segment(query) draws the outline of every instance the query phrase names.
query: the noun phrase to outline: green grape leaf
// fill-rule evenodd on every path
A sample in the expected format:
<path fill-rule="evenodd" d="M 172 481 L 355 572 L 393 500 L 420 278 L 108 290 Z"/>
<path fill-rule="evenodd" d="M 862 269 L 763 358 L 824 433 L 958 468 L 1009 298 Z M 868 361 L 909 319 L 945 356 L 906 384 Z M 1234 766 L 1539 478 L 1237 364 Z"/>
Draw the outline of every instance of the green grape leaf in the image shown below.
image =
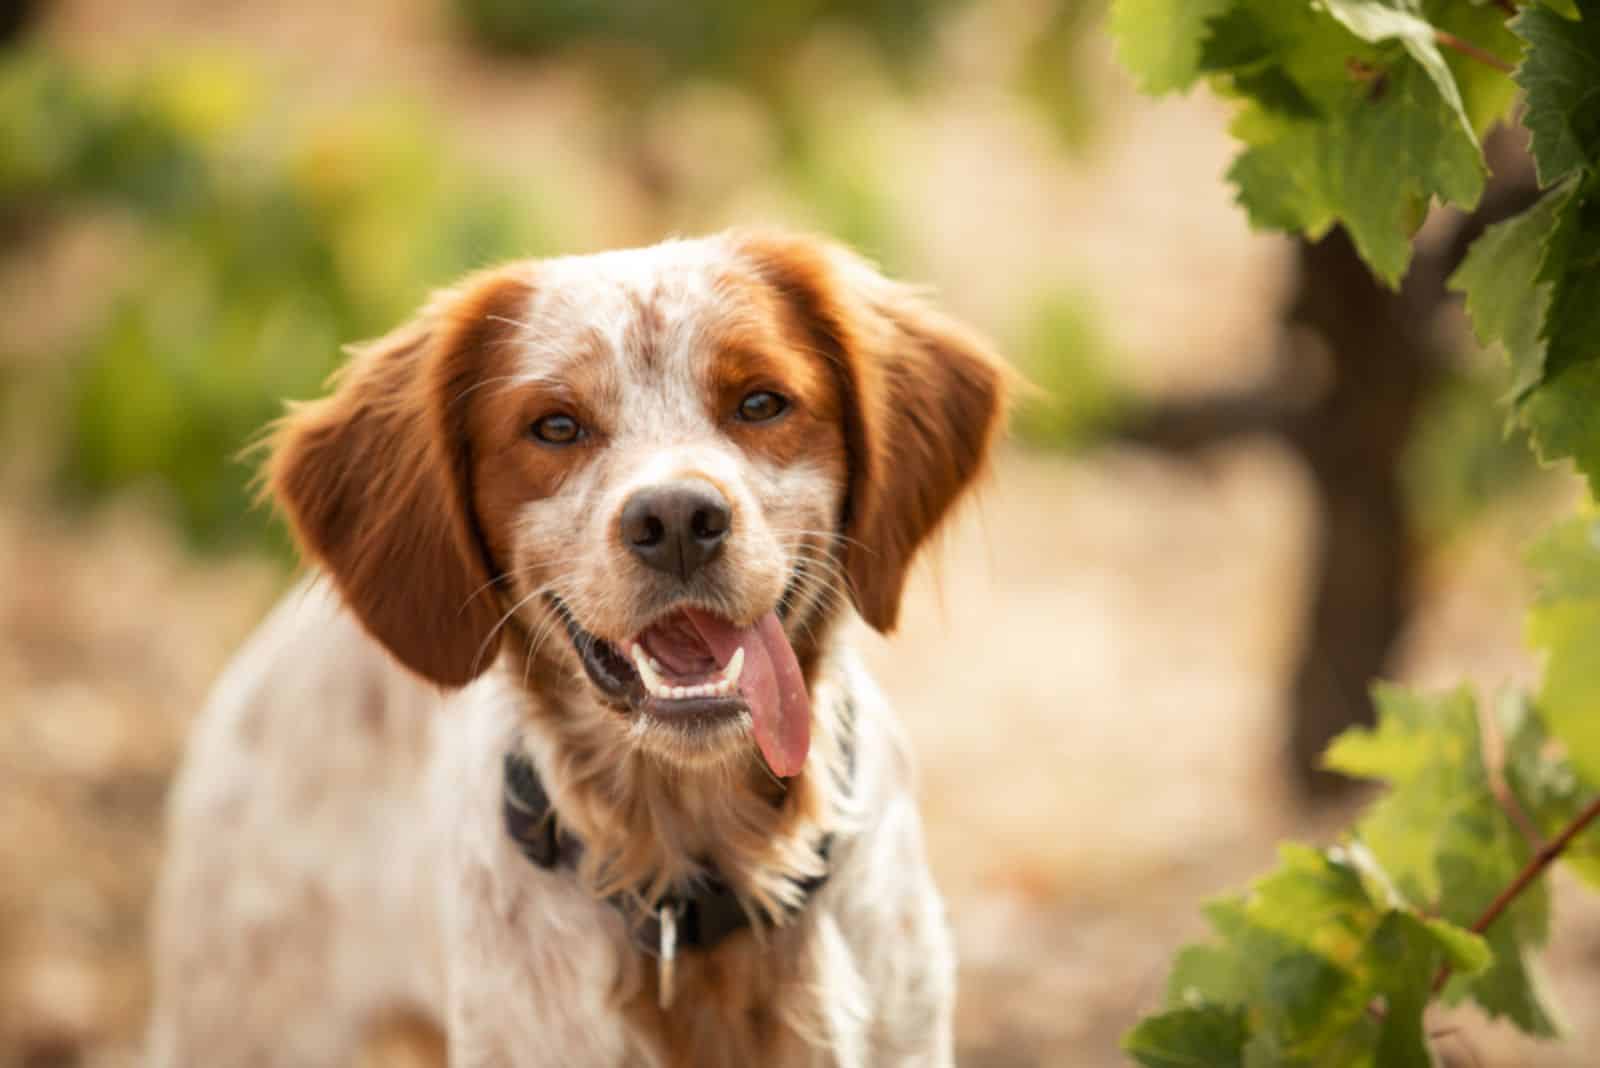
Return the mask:
<path fill-rule="evenodd" d="M 1520 419 L 1529 430 L 1540 461 L 1547 463 L 1570 457 L 1588 478 L 1593 489 L 1600 490 L 1600 364 L 1575 367 L 1543 383 L 1525 396 L 1519 408 Z"/>
<path fill-rule="evenodd" d="M 1323 109 L 1323 118 L 1313 121 L 1269 113 L 1259 106 L 1246 109 L 1232 130 L 1248 146 L 1228 173 L 1254 226 L 1303 231 L 1316 237 L 1335 221 L 1343 222 L 1363 257 L 1386 284 L 1397 285 L 1410 261 L 1410 237 L 1420 224 L 1431 196 L 1471 209 L 1481 195 L 1485 175 L 1480 150 L 1456 107 L 1442 98 L 1432 80 L 1416 63 L 1402 59 L 1370 86 L 1351 80 L 1330 110 L 1326 96 L 1306 95 Z"/>
<path fill-rule="evenodd" d="M 1460 120 L 1470 141 L 1476 146 L 1476 132 L 1467 114 L 1454 74 L 1436 44 L 1436 27 L 1416 13 L 1374 0 L 1322 0 L 1329 13 L 1354 34 L 1366 41 L 1374 43 L 1389 40 L 1399 40 L 1406 51 L 1424 70 L 1444 101 Z"/>
<path fill-rule="evenodd" d="M 1237 956 L 1227 948 L 1208 944 L 1195 944 L 1184 947 L 1177 955 L 1167 985 L 1167 1004 L 1170 1009 L 1209 1003 L 1224 1004 L 1242 1004 L 1248 996 L 1249 974 Z"/>
<path fill-rule="evenodd" d="M 1426 934 L 1442 952 L 1445 962 L 1456 972 L 1468 976 L 1480 974 L 1488 969 L 1493 963 L 1494 955 L 1484 937 L 1468 929 L 1440 919 L 1419 917 L 1409 913 L 1403 913 L 1407 918 L 1414 919 L 1426 928 Z"/>
<path fill-rule="evenodd" d="M 1243 1049 L 1247 1035 L 1244 1009 L 1236 1007 L 1205 1005 L 1171 1010 L 1141 1021 L 1123 1040 L 1122 1047 L 1134 1060 L 1148 1068 L 1231 1068 L 1243 1065 Z"/>
<path fill-rule="evenodd" d="M 1532 148 L 1541 184 L 1549 185 L 1578 170 L 1593 167 L 1600 158 L 1600 0 L 1578 0 L 1576 7 L 1581 19 L 1569 19 L 1545 7 L 1530 5 L 1512 22 L 1512 27 L 1529 45 L 1527 56 L 1514 77 L 1526 93 L 1527 109 L 1524 122 L 1532 134 Z"/>
<path fill-rule="evenodd" d="M 1554 284 L 1543 334 L 1547 343 L 1546 372 L 1551 379 L 1570 369 L 1596 360 L 1596 339 L 1600 337 L 1600 270 L 1600 198 L 1600 180 L 1591 177 L 1563 201 L 1539 279 Z"/>
<path fill-rule="evenodd" d="M 1476 337 L 1485 345 L 1502 344 L 1510 361 L 1513 397 L 1520 397 L 1538 383 L 1544 372 L 1545 346 L 1542 332 L 1551 300 L 1552 282 L 1539 280 L 1546 250 L 1571 190 L 1552 191 L 1523 213 L 1487 228 L 1474 244 L 1449 282 L 1450 288 L 1463 294 Z"/>
<path fill-rule="evenodd" d="M 1207 21 L 1226 10 L 1232 0 L 1114 0 L 1110 17 L 1111 30 L 1116 39 L 1119 59 L 1136 76 L 1143 92 L 1159 94 L 1189 87 L 1198 78 L 1201 43 Z"/>
<path fill-rule="evenodd" d="M 1541 380 L 1524 394 L 1516 412 L 1530 434 L 1541 461 L 1549 462 L 1570 457 L 1593 488 L 1600 487 L 1600 354 L 1594 340 L 1600 336 L 1600 177 L 1591 175 L 1574 187 L 1557 208 L 1557 220 L 1540 267 L 1539 282 L 1549 285 L 1549 304 L 1540 336 L 1544 346 L 1544 368 Z"/>
<path fill-rule="evenodd" d="M 1518 40 L 1480 11 L 1451 0 L 1325 0 L 1321 3 L 1244 0 L 1192 4 L 1169 0 L 1119 0 L 1112 12 L 1124 59 L 1151 92 L 1183 87 L 1204 74 L 1218 92 L 1242 101 L 1232 131 L 1245 147 L 1228 174 L 1253 225 L 1320 236 L 1335 223 L 1345 224 L 1364 259 L 1389 286 L 1397 285 L 1410 261 L 1410 240 L 1434 198 L 1471 209 L 1481 195 L 1485 173 L 1477 135 L 1508 108 L 1514 86 L 1490 66 L 1492 78 L 1440 52 L 1435 17 L 1487 42 L 1479 46 L 1497 55 L 1516 57 Z"/>
<path fill-rule="evenodd" d="M 1374 974 L 1376 991 L 1382 996 L 1385 1010 L 1377 1042 L 1375 1063 L 1384 1066 L 1431 1068 L 1433 1063 L 1422 1021 L 1439 959 L 1457 969 L 1473 975 L 1489 965 L 1491 952 L 1481 937 L 1442 921 L 1425 919 L 1414 914 L 1396 910 L 1386 914 L 1366 945 L 1367 960 Z"/>
<path fill-rule="evenodd" d="M 1483 757 L 1483 743 L 1475 700 L 1465 689 L 1431 699 L 1395 687 L 1381 686 L 1374 693 L 1381 714 L 1376 728 L 1351 730 L 1335 740 L 1324 760 L 1329 767 L 1355 776 L 1388 779 L 1392 788 L 1357 824 L 1356 837 L 1373 854 L 1400 894 L 1416 908 L 1460 927 L 1469 927 L 1530 860 L 1531 848 L 1495 798 Z M 1557 1026 L 1543 1002 L 1525 955 L 1543 943 L 1548 933 L 1548 889 L 1541 882 L 1526 889 L 1486 933 L 1495 959 L 1480 975 L 1457 978 L 1450 987 L 1453 998 L 1470 997 L 1491 1015 L 1507 1017 L 1530 1034 L 1551 1035 Z"/>
<path fill-rule="evenodd" d="M 1397 899 L 1381 873 L 1368 870 L 1344 847 L 1322 850 L 1292 844 L 1282 847 L 1278 867 L 1254 883 L 1246 894 L 1213 901 L 1206 909 L 1216 940 L 1183 948 L 1169 977 L 1166 1010 L 1136 1028 L 1125 1047 L 1143 1064 L 1207 1064 L 1220 1020 L 1237 1021 L 1239 1028 L 1226 1031 L 1227 1064 L 1258 1065 L 1429 1065 L 1422 1018 L 1437 969 L 1445 964 L 1471 975 L 1490 964 L 1491 954 L 1483 939 L 1442 919 L 1426 918 Z"/>

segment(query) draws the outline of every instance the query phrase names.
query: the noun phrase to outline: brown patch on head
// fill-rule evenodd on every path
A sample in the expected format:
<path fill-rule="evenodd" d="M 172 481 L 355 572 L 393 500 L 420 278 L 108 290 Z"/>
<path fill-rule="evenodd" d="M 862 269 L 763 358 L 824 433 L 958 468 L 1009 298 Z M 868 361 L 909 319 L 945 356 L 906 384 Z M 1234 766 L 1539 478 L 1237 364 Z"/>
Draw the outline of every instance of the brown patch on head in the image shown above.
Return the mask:
<path fill-rule="evenodd" d="M 719 278 L 718 291 L 742 312 L 731 323 L 725 324 L 712 341 L 712 353 L 704 368 L 709 407 L 720 415 L 724 431 L 743 450 L 783 466 L 807 461 L 821 471 L 844 476 L 846 469 L 840 399 L 827 358 L 797 326 L 790 308 L 770 285 L 745 273 Z M 780 417 L 764 423 L 749 423 L 737 417 L 742 400 L 759 390 L 777 393 L 789 403 Z"/>
<path fill-rule="evenodd" d="M 494 559 L 507 569 L 518 566 L 515 541 L 517 514 L 529 502 L 554 497 L 578 468 L 604 447 L 611 415 L 618 405 L 617 385 L 608 356 L 610 345 L 599 329 L 590 326 L 576 331 L 558 364 L 539 374 L 528 374 L 522 344 L 501 344 L 487 354 L 483 382 L 494 384 L 475 393 L 465 407 L 466 433 L 474 443 L 476 504 L 486 542 Z M 552 415 L 567 415 L 584 428 L 584 438 L 572 444 L 555 446 L 538 441 L 530 431 L 539 420 Z"/>
<path fill-rule="evenodd" d="M 493 661 L 493 632 L 500 615 L 492 585 L 499 576 L 474 511 L 473 454 L 466 419 L 471 406 L 457 403 L 481 382 L 486 354 L 505 338 L 532 289 L 525 277 L 507 271 L 486 273 L 436 297 L 419 318 L 359 352 L 341 374 L 337 390 L 329 397 L 296 408 L 275 427 L 266 475 L 269 491 L 283 508 L 302 546 L 326 568 L 367 630 L 416 673 L 443 685 L 463 685 Z"/>
<path fill-rule="evenodd" d="M 827 355 L 835 371 L 844 406 L 840 414 L 849 453 L 846 566 L 857 606 L 867 623 L 885 633 L 894 627 L 906 575 L 913 557 L 982 468 L 1001 426 L 1008 372 L 978 337 L 840 248 L 812 239 L 779 235 L 745 235 L 735 242 L 786 302 L 809 346 Z"/>

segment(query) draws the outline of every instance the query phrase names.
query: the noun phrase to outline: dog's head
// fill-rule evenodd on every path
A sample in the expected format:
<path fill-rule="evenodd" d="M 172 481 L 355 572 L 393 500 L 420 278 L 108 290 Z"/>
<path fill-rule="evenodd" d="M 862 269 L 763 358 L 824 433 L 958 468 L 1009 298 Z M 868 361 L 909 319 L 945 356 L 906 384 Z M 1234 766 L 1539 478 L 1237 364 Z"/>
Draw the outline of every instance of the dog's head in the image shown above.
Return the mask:
<path fill-rule="evenodd" d="M 484 273 L 436 297 L 416 320 L 357 354 L 328 398 L 294 409 L 277 429 L 267 478 L 305 548 L 325 567 L 368 630 L 411 670 L 443 686 L 463 686 L 508 648 L 537 687 L 578 689 L 634 738 L 678 759 L 729 753 L 752 734 L 773 771 L 789 776 L 804 763 L 811 723 L 806 681 L 820 638 L 848 600 L 875 629 L 891 630 L 911 558 L 980 469 L 1001 419 L 1004 372 L 977 339 L 840 248 L 809 238 L 739 233 L 621 252 L 520 264 Z"/>

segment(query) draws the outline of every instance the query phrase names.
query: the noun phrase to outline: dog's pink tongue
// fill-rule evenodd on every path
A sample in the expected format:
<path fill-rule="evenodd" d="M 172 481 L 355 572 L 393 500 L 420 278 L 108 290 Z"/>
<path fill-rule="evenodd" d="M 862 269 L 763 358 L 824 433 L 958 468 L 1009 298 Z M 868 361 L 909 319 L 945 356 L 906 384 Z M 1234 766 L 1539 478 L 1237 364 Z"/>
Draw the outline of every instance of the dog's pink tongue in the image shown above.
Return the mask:
<path fill-rule="evenodd" d="M 802 769 L 809 749 L 811 718 L 810 701 L 798 662 L 775 612 L 770 612 L 750 627 L 739 627 L 717 617 L 690 607 L 684 613 L 720 664 L 726 664 L 737 649 L 743 649 L 745 657 L 738 688 L 751 709 L 756 742 L 773 773 L 787 778 Z"/>

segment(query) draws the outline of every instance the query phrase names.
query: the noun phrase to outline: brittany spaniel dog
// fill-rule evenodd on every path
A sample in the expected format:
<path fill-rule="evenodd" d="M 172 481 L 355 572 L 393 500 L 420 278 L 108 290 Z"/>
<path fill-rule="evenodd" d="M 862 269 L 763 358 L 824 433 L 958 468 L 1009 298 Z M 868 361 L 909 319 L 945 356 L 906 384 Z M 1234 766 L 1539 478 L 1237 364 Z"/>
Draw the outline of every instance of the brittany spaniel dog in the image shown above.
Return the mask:
<path fill-rule="evenodd" d="M 977 337 L 838 246 L 806 237 L 738 232 L 632 250 L 514 264 L 479 274 L 434 297 L 414 321 L 355 353 L 328 397 L 295 407 L 271 432 L 265 482 L 317 572 L 278 607 L 227 669 L 199 720 L 170 804 L 170 847 L 155 914 L 156 994 L 147 1052 L 154 1068 L 349 1066 L 382 1021 L 404 1018 L 433 1029 L 452 1066 L 949 1065 L 954 961 L 944 913 L 926 863 L 906 748 L 882 696 L 848 647 L 854 619 L 890 631 L 911 560 L 982 469 L 1001 420 L 1008 374 Z"/>

